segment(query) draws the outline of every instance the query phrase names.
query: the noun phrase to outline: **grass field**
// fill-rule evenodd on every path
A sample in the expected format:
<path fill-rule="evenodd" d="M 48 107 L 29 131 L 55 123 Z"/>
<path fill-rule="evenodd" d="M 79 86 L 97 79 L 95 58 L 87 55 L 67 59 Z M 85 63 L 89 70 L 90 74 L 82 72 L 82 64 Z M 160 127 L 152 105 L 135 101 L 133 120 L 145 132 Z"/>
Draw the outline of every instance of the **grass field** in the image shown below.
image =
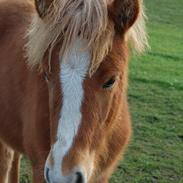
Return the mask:
<path fill-rule="evenodd" d="M 151 49 L 144 56 L 138 57 L 134 56 L 130 62 L 129 91 L 129 100 L 132 117 L 134 132 L 133 139 L 123 160 L 112 177 L 110 183 L 183 183 L 183 0 L 145 0 L 147 10 L 147 14 L 149 18 L 148 23 L 148 30 Z M 26 162 L 24 158 L 22 165 L 22 170 L 21 183 L 26 183 L 30 182 L 28 175 L 29 170 L 28 170 Z"/>

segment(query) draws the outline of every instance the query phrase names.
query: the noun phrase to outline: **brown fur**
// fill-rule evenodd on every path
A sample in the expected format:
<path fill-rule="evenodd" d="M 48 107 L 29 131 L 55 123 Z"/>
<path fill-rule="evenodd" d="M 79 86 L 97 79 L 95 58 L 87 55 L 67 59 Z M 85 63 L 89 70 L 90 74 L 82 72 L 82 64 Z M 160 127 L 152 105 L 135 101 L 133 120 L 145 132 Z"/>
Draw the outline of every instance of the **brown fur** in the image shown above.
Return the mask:
<path fill-rule="evenodd" d="M 0 99 L 0 140 L 0 169 L 2 170 L 0 176 L 0 183 L 6 183 L 5 179 L 12 179 L 14 183 L 18 182 L 19 157 L 19 153 L 23 153 L 27 155 L 31 162 L 33 173 L 33 179 L 34 183 L 45 183 L 43 173 L 46 158 L 50 151 L 51 145 L 55 142 L 59 116 L 59 112 L 62 106 L 62 95 L 59 77 L 60 72 L 58 59 L 63 42 L 61 41 L 53 46 L 51 57 L 46 47 L 45 53 L 41 57 L 41 72 L 35 68 L 31 69 L 27 67 L 27 61 L 25 57 L 24 45 L 31 42 L 24 37 L 32 20 L 32 15 L 35 14 L 35 8 L 32 1 L 13 0 L 9 1 L 5 0 L 0 0 Z M 63 169 L 65 173 L 69 172 L 73 167 L 79 164 L 88 167 L 90 166 L 87 160 L 90 158 L 94 158 L 94 170 L 88 183 L 107 183 L 109 178 L 129 141 L 131 134 L 131 127 L 126 92 L 127 88 L 128 56 L 128 52 L 126 38 L 127 33 L 130 33 L 132 25 L 138 17 L 142 15 L 138 5 L 134 5 L 136 14 L 131 17 L 131 13 L 126 17 L 130 22 L 124 22 L 125 29 L 121 33 L 117 26 L 121 24 L 121 20 L 116 19 L 115 13 L 108 19 L 112 19 L 116 30 L 112 34 L 113 36 L 111 48 L 103 58 L 92 76 L 85 79 L 84 84 L 85 95 L 81 111 L 82 113 L 82 122 L 78 133 L 70 150 L 64 158 Z M 100 86 L 113 76 L 117 76 L 118 79 L 113 89 L 105 90 Z M 112 12 L 119 12 L 117 8 L 122 6 L 113 6 Z M 50 153 L 50 164 L 54 163 Z M 45 81 L 44 74 L 46 74 L 49 81 Z M 52 69 L 50 74 L 49 69 L 50 65 Z M 16 151 L 15 155 L 12 149 Z M 14 166 L 14 170 L 10 169 Z"/>
<path fill-rule="evenodd" d="M 19 181 L 19 173 L 20 161 L 20 157 L 19 153 L 15 152 L 6 144 L 2 141 L 0 141 L 0 175 L 0 183 L 18 183 Z"/>
<path fill-rule="evenodd" d="M 0 170 L 1 168 L 0 175 L 0 183 L 8 183 L 9 179 L 9 175 L 11 171 L 13 158 L 13 151 L 5 144 L 1 141 L 0 144 Z"/>

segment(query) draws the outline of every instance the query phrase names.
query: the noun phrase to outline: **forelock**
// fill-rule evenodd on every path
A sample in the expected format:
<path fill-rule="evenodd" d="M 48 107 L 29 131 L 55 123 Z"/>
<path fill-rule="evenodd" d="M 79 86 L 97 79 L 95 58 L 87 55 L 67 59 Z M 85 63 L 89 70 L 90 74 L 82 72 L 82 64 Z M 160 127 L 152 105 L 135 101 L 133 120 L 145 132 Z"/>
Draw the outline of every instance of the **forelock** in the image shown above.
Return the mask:
<path fill-rule="evenodd" d="M 33 67 L 40 64 L 46 51 L 49 51 L 49 63 L 51 59 L 51 54 L 54 47 L 61 39 L 62 45 L 60 51 L 60 57 L 66 54 L 69 46 L 79 37 L 87 41 L 87 46 L 80 51 L 85 51 L 85 49 L 89 49 L 91 54 L 91 61 L 89 70 L 89 74 L 92 75 L 96 71 L 100 64 L 104 59 L 111 49 L 114 35 L 114 26 L 112 22 L 108 19 L 107 0 L 53 0 L 53 1 L 45 15 L 42 20 L 36 12 L 32 18 L 32 22 L 30 26 L 27 31 L 26 36 L 28 40 L 25 46 L 26 51 L 26 55 L 29 67 Z M 143 5 L 143 0 L 139 0 L 140 2 L 140 10 L 139 15 L 134 25 L 130 29 L 127 34 L 127 40 L 131 43 L 132 47 L 139 52 L 142 52 L 148 45 L 148 44 L 145 26 L 145 15 Z"/>
<path fill-rule="evenodd" d="M 75 0 L 54 0 L 50 6 L 43 19 L 41 19 L 36 13 L 33 17 L 32 22 L 27 32 L 28 42 L 26 46 L 28 61 L 29 66 L 32 67 L 40 63 L 46 51 L 49 49 L 50 55 L 58 40 L 62 40 L 62 44 L 60 52 L 61 56 L 67 53 L 68 47 L 79 37 L 87 41 L 87 47 L 91 52 L 91 60 L 90 73 L 93 73 L 97 68 L 106 55 L 110 50 L 113 38 L 113 26 L 108 19 L 107 4 L 106 0 Z M 87 48 L 83 48 L 83 50 Z"/>

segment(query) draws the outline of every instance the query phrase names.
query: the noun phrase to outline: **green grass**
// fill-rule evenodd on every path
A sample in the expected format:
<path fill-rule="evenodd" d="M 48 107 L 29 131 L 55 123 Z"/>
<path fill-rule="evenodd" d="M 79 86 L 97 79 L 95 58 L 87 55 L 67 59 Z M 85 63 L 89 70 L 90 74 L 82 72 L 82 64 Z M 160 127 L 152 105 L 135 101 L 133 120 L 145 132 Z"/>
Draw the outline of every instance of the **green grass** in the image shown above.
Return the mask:
<path fill-rule="evenodd" d="M 183 0 L 152 0 L 145 0 L 147 12 L 149 18 L 148 25 L 149 40 L 151 48 L 144 56 L 131 58 L 130 67 L 129 94 L 129 100 L 132 117 L 134 132 L 133 138 L 129 148 L 124 158 L 111 179 L 111 183 L 183 183 L 183 13 L 182 9 L 183 5 Z"/>
<path fill-rule="evenodd" d="M 149 18 L 148 23 L 148 28 L 149 40 L 151 48 L 145 55 L 140 57 L 134 56 L 130 62 L 129 89 L 129 100 L 132 117 L 134 133 L 133 138 L 124 158 L 113 175 L 110 182 L 115 183 L 183 183 L 183 0 L 145 0 L 147 10 L 147 14 Z M 25 159 L 24 158 L 22 165 L 22 170 L 21 183 L 26 183 L 30 182 L 28 176 L 29 168 Z"/>

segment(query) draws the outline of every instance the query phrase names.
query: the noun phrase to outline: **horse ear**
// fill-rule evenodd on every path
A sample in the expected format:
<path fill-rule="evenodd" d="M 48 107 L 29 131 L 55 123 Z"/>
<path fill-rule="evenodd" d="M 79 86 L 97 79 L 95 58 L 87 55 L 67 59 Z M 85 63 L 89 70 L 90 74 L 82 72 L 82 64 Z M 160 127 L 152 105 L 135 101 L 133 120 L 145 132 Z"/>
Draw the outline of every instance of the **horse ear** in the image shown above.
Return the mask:
<path fill-rule="evenodd" d="M 37 11 L 40 17 L 43 18 L 46 13 L 46 12 L 50 5 L 52 1 L 53 0 L 35 0 L 35 3 Z"/>
<path fill-rule="evenodd" d="M 111 3 L 111 0 L 110 1 L 110 5 L 108 5 L 109 16 L 112 20 L 114 23 L 114 25 L 116 32 L 121 34 L 128 30 L 133 24 L 137 18 L 139 13 L 139 1 L 141 0 L 113 0 Z"/>

